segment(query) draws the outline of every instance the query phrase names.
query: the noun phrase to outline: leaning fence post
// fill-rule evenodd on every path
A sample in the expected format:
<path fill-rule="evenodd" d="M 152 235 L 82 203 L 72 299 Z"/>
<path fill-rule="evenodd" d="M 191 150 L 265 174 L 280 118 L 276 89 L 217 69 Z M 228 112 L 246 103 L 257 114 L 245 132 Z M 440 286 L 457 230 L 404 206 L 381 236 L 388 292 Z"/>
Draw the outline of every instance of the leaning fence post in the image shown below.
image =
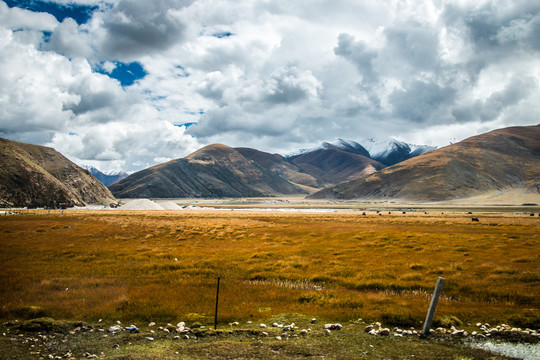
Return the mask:
<path fill-rule="evenodd" d="M 428 335 L 433 319 L 434 315 L 437 305 L 439 297 L 441 293 L 444 280 L 442 277 L 439 277 L 436 284 L 434 292 L 426 317 L 421 335 L 422 337 L 426 337 Z"/>
<path fill-rule="evenodd" d="M 214 330 L 216 330 L 217 326 L 218 307 L 219 294 L 219 290 L 220 278 L 219 276 L 217 279 L 217 285 L 216 298 L 215 313 L 214 326 Z"/>

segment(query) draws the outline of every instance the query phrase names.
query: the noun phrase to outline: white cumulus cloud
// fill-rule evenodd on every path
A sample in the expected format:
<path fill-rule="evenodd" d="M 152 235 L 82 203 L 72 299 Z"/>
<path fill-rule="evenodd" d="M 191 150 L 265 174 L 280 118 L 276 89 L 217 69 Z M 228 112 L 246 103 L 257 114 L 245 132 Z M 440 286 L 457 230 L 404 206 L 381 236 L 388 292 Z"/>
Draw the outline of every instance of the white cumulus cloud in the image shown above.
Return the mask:
<path fill-rule="evenodd" d="M 421 144 L 442 145 L 500 127 L 538 123 L 540 90 L 540 3 L 526 0 L 442 1 L 403 1 L 303 0 L 295 1 L 167 0 L 149 1 L 127 0 L 55 0 L 51 2 L 77 10 L 81 6 L 92 14 L 83 24 L 69 17 L 58 19 L 47 13 L 8 6 L 0 0 L 0 117 L 0 136 L 53 146 L 73 160 L 105 170 L 138 170 L 164 160 L 184 156 L 200 147 L 215 142 L 282 153 L 340 137 L 355 139 L 383 135 Z M 136 64 L 143 74 L 134 74 L 128 64 Z M 119 74 L 137 81 L 122 82 Z"/>

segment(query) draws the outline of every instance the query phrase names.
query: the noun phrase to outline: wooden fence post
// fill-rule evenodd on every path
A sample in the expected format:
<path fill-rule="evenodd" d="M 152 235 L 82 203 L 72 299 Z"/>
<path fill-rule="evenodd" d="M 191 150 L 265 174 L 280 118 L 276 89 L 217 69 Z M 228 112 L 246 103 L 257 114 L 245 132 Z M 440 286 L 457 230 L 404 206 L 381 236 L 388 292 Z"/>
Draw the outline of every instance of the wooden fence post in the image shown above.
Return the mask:
<path fill-rule="evenodd" d="M 217 287 L 216 298 L 215 313 L 214 326 L 214 330 L 216 330 L 217 326 L 218 307 L 219 295 L 219 289 L 220 281 L 220 277 L 218 277 L 217 280 Z"/>
<path fill-rule="evenodd" d="M 434 292 L 426 317 L 421 335 L 424 339 L 428 335 L 437 305 L 439 297 L 441 293 L 444 280 L 442 277 L 439 277 L 436 284 Z"/>

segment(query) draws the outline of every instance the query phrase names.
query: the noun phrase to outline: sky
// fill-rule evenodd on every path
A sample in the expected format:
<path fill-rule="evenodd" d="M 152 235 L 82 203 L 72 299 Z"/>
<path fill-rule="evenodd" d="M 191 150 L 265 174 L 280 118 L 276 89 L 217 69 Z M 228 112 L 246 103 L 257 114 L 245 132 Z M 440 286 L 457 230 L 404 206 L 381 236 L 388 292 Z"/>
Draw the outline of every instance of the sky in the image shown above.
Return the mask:
<path fill-rule="evenodd" d="M 468 137 L 506 126 L 533 125 L 540 123 L 540 1 L 522 0 L 416 0 L 152 0 L 27 0 L 0 0 L 0 137 L 52 147 L 79 165 L 94 166 L 103 171 L 123 170 L 131 172 L 186 155 L 213 142 L 282 154 L 340 138 L 357 141 L 371 137 L 391 137 L 414 144 L 444 146 Z"/>

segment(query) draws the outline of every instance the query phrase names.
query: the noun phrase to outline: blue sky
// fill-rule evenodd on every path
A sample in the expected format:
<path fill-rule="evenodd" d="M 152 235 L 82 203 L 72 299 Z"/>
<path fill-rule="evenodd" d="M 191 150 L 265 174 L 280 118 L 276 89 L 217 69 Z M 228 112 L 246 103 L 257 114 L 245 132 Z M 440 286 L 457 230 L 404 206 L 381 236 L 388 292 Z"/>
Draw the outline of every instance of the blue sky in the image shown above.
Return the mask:
<path fill-rule="evenodd" d="M 258 148 L 263 151 L 285 153 L 342 137 L 356 141 L 371 137 L 393 137 L 410 143 L 443 146 L 483 132 L 508 126 L 537 124 L 540 117 L 540 2 L 521 0 L 420 0 L 416 1 L 298 0 L 249 1 L 215 0 L 80 0 L 0 1 L 0 137 L 54 147 L 76 163 L 101 169 L 133 171 L 183 156 L 212 143 Z"/>
<path fill-rule="evenodd" d="M 124 63 L 120 62 L 113 63 L 114 68 L 111 72 L 104 69 L 104 64 L 99 64 L 96 71 L 119 81 L 122 86 L 128 86 L 133 85 L 135 81 L 141 79 L 145 77 L 147 73 L 139 62 Z"/>
<path fill-rule="evenodd" d="M 3 0 L 10 7 L 17 7 L 33 11 L 34 12 L 44 12 L 53 15 L 60 23 L 66 18 L 72 18 L 79 24 L 84 24 L 92 17 L 92 13 L 99 7 L 96 5 L 62 4 L 48 1 L 30 0 Z"/>
<path fill-rule="evenodd" d="M 39 12 L 51 14 L 60 22 L 64 21 L 67 17 L 76 21 L 79 25 L 87 23 L 92 16 L 93 12 L 100 8 L 96 5 L 90 5 L 71 3 L 57 3 L 48 1 L 30 0 L 3 0 L 10 7 L 16 7 L 40 13 Z M 137 62 L 124 63 L 122 62 L 115 62 L 115 67 L 113 71 L 108 71 L 103 68 L 103 64 L 96 64 L 95 71 L 106 75 L 119 81 L 122 86 L 130 86 L 137 80 L 144 78 L 146 72 L 141 64 Z M 226 34 L 222 36 L 231 36 Z"/>

